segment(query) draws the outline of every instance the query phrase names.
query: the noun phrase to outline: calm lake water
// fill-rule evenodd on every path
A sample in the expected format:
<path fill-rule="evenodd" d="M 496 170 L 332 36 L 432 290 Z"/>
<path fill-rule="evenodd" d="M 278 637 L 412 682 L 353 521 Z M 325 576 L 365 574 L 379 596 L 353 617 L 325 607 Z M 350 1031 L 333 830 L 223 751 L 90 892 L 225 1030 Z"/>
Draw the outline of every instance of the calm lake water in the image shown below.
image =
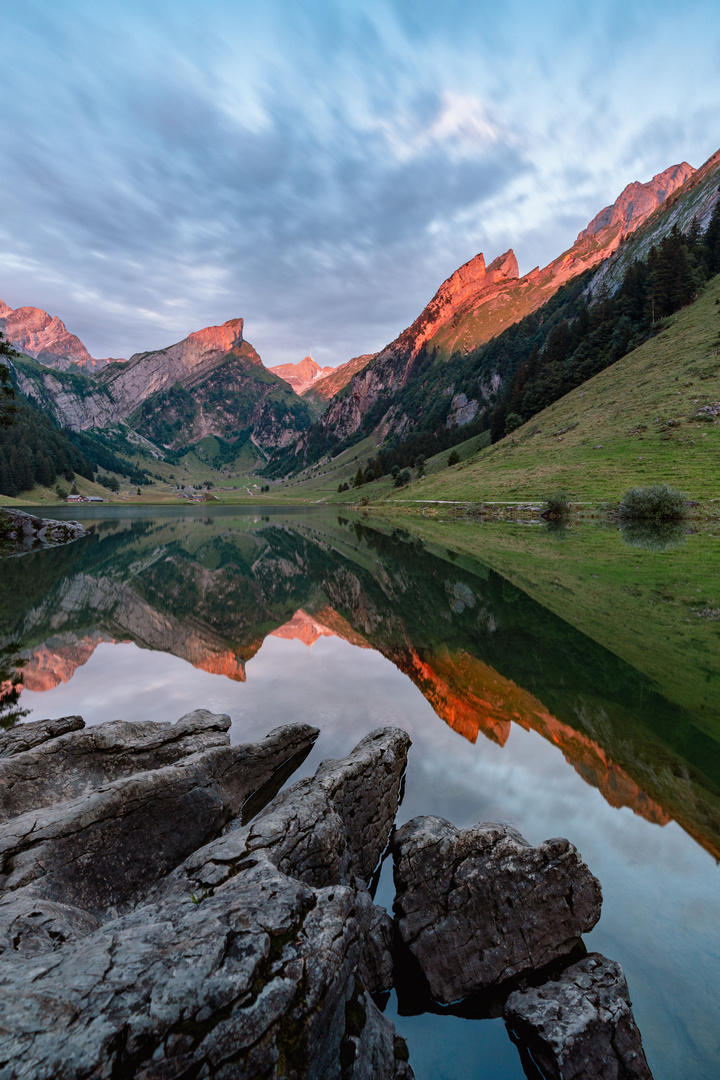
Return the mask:
<path fill-rule="evenodd" d="M 533 843 L 562 834 L 573 842 L 604 887 L 603 915 L 585 944 L 622 964 L 655 1080 L 710 1080 L 720 1075 L 720 714 L 665 694 L 656 682 L 487 566 L 420 542 L 388 525 L 330 511 L 216 509 L 194 508 L 107 509 L 81 515 L 95 526 L 93 535 L 73 544 L 0 564 L 0 635 L 27 659 L 21 704 L 33 719 L 79 713 L 90 724 L 118 718 L 172 721 L 198 707 L 231 714 L 233 742 L 255 739 L 282 722 L 307 721 L 322 729 L 316 747 L 294 778 L 313 772 L 321 758 L 344 756 L 370 730 L 386 723 L 405 727 L 413 741 L 399 824 L 419 814 L 438 814 L 460 827 L 487 820 L 511 823 Z M 502 1021 L 417 1011 L 419 1005 L 393 991 L 386 1008 L 408 1043 L 417 1080 L 521 1080 L 525 1074 Z M 711 682 L 720 676 L 720 634 L 703 662 Z M 386 862 L 376 900 L 392 907 L 392 874 Z M 638 634 L 654 610 L 644 608 Z"/>

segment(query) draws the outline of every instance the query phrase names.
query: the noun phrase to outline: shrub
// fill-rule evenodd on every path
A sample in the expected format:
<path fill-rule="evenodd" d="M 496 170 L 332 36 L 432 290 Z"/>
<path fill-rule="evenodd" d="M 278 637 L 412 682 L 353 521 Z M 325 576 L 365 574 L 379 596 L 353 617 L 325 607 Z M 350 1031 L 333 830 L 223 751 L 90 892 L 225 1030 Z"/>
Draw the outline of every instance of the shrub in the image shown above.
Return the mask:
<path fill-rule="evenodd" d="M 557 520 L 567 516 L 571 509 L 570 496 L 565 492 L 560 490 L 551 494 L 547 500 L 544 516 L 551 520 Z"/>
<path fill-rule="evenodd" d="M 687 515 L 687 498 L 685 494 L 665 484 L 655 484 L 647 487 L 630 489 L 625 492 L 619 506 L 619 515 L 622 521 L 661 522 L 682 521 Z"/>
<path fill-rule="evenodd" d="M 512 412 L 507 415 L 505 423 L 505 430 L 506 434 L 509 434 L 524 424 L 523 418 L 517 413 Z"/>
<path fill-rule="evenodd" d="M 450 454 L 447 462 L 448 466 L 452 466 L 457 464 L 460 462 L 460 458 L 459 454 L 457 450 L 453 449 Z"/>
<path fill-rule="evenodd" d="M 404 470 L 399 472 L 394 481 L 394 486 L 397 488 L 403 487 L 411 481 L 411 475 L 408 470 Z"/>

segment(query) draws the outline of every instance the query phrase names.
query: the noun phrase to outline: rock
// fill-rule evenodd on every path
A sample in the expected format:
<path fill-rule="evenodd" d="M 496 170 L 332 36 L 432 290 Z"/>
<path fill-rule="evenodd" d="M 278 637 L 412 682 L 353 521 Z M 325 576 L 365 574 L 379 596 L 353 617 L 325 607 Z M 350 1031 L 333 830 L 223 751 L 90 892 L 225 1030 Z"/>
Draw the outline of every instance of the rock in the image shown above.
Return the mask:
<path fill-rule="evenodd" d="M 23 753 L 51 739 L 71 731 L 75 731 L 84 727 L 84 722 L 81 716 L 70 716 L 62 718 L 28 722 L 7 731 L 0 731 L 0 759 Z"/>
<path fill-rule="evenodd" d="M 506 1019 L 517 1035 L 527 1041 L 534 1059 L 550 1080 L 653 1080 L 642 1047 L 641 1037 L 634 1020 L 627 984 L 620 965 L 594 952 L 565 970 L 558 979 L 533 988 L 512 993 L 506 1003 Z"/>
<path fill-rule="evenodd" d="M 22 307 L 14 310 L 0 300 L 0 331 L 14 348 L 36 359 L 45 366 L 66 370 L 73 368 L 90 369 L 106 366 L 111 360 L 97 360 L 91 357 L 81 340 L 68 331 L 64 323 L 56 316 L 52 316 L 40 309 L 32 307 Z"/>
<path fill-rule="evenodd" d="M 184 716 L 174 724 L 164 723 L 115 721 L 87 728 L 81 718 L 73 717 L 58 721 L 40 721 L 44 725 L 57 725 L 54 737 L 49 735 L 38 745 L 30 746 L 23 753 L 16 749 L 11 759 L 3 761 L 3 745 L 0 741 L 0 823 L 29 810 L 50 806 L 94 791 L 103 784 L 147 770 L 157 769 L 195 753 L 217 747 L 229 747 L 230 717 L 197 710 Z M 8 734 L 22 740 L 24 728 L 37 728 L 32 724 L 25 724 Z M 73 726 L 60 730 L 67 721 L 74 721 Z M 287 757 L 295 752 L 289 747 Z"/>
<path fill-rule="evenodd" d="M 382 956 L 386 924 L 364 888 L 388 841 L 410 742 L 404 732 L 390 729 L 368 735 L 345 760 L 322 763 L 314 777 L 297 783 L 244 826 L 239 826 L 201 847 L 163 880 L 150 885 L 133 909 L 118 917 L 107 911 L 82 939 L 59 939 L 54 952 L 27 954 L 11 946 L 0 957 L 0 1057 L 5 1075 L 22 1080 L 67 1080 L 79 1076 L 128 1076 L 164 1080 L 190 1076 L 220 1078 L 288 1078 L 292 1080 L 412 1080 L 405 1045 L 371 1000 L 362 973 L 376 982 L 386 977 L 387 959 Z M 155 771 L 192 767 L 228 750 L 212 748 Z M 50 925 L 64 913 L 47 908 L 37 919 Z M 87 863 L 75 873 L 94 874 Z"/>
<path fill-rule="evenodd" d="M 540 968 L 572 950 L 582 933 L 590 931 L 600 917 L 602 889 L 567 839 L 550 839 L 534 848 L 512 827 L 496 824 L 482 824 L 461 831 L 439 817 L 418 817 L 397 830 L 392 841 L 396 890 L 395 909 L 400 936 L 418 961 L 435 998 L 446 1004 L 504 981 L 528 970 Z"/>
<path fill-rule="evenodd" d="M 0 508 L 0 516 L 2 527 L 0 531 L 0 538 L 10 542 L 11 547 L 10 554 L 22 554 L 35 548 L 56 546 L 70 542 L 88 535 L 88 530 L 79 522 L 73 520 L 63 521 L 41 518 L 13 508 Z"/>
<path fill-rule="evenodd" d="M 289 384 L 297 394 L 301 396 L 316 382 L 326 376 L 335 372 L 333 367 L 322 368 L 308 355 L 296 364 L 290 363 L 275 366 L 267 369 Z"/>
<path fill-rule="evenodd" d="M 32 769 L 39 770 L 39 806 L 9 817 L 0 828 L 0 949 L 22 950 L 25 939 L 18 938 L 17 921 L 38 909 L 43 920 L 52 914 L 54 934 L 60 932 L 57 923 L 69 909 L 78 909 L 98 919 L 138 902 L 161 877 L 165 876 L 193 852 L 219 834 L 252 794 L 258 791 L 288 759 L 312 745 L 319 732 L 304 724 L 275 729 L 262 742 L 231 747 L 226 732 L 230 719 L 200 711 L 183 718 L 177 725 L 139 724 L 140 733 L 134 740 L 124 724 L 101 725 L 88 731 L 68 734 L 1 764 L 29 767 L 23 781 L 12 786 L 6 802 L 32 801 Z M 84 775 L 81 755 L 73 761 L 67 777 L 53 775 L 54 748 L 63 767 L 63 749 L 74 743 L 76 751 L 83 738 L 96 744 Z M 105 742 L 106 772 L 120 777 L 94 787 L 94 778 L 102 774 L 96 746 Z M 198 740 L 221 737 L 225 743 L 192 752 Z M 150 743 L 156 746 L 160 768 L 149 767 Z M 68 941 L 75 935 L 76 921 L 73 913 L 64 932 Z M 133 743 L 138 751 L 140 771 L 130 772 Z M 171 751 L 180 758 L 174 764 L 161 764 Z M 45 749 L 45 776 L 36 759 Z M 32 934 L 32 949 L 38 949 L 38 934 Z M 53 793 L 60 801 L 48 806 Z M 5 804 L 6 794 L 3 788 L 0 807 Z M 178 729 L 174 743 L 169 737 Z"/>

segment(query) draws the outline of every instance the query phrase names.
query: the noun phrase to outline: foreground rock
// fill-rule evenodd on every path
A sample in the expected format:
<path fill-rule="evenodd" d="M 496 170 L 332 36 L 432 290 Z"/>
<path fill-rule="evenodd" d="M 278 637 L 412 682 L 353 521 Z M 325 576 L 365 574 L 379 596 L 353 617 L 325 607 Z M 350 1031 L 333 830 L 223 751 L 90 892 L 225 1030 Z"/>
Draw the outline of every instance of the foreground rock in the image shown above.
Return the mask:
<path fill-rule="evenodd" d="M 88 535 L 88 530 L 79 522 L 71 520 L 63 521 L 41 518 L 13 508 L 0 508 L 0 541 L 2 545 L 2 554 L 16 555 L 25 553 L 36 548 L 55 546 L 71 542 Z"/>
<path fill-rule="evenodd" d="M 549 1080 L 652 1080 L 633 1015 L 626 981 L 620 965 L 598 954 L 592 954 L 567 968 L 558 979 L 533 988 L 511 994 L 506 1003 L 506 1019 L 511 1026 L 528 1044 L 534 1059 Z"/>
<path fill-rule="evenodd" d="M 582 934 L 590 930 L 600 918 L 602 897 L 600 884 L 582 861 L 575 847 L 564 839 L 551 839 L 534 848 L 511 827 L 486 823 L 462 831 L 439 817 L 417 817 L 398 830 L 392 841 L 396 890 L 395 910 L 401 937 L 419 963 L 435 999 L 446 1004 L 544 965 L 571 952 Z"/>
<path fill-rule="evenodd" d="M 18 896 L 42 888 L 43 899 L 24 913 L 24 925 L 43 921 L 43 904 L 69 908 L 75 917 L 74 936 L 53 939 L 53 948 L 35 945 L 6 925 L 0 967 L 0 1076 L 22 1078 L 127 1077 L 283 1077 L 322 1080 L 405 1080 L 412 1077 L 404 1045 L 368 994 L 390 984 L 390 920 L 364 889 L 386 846 L 394 818 L 410 740 L 403 731 L 386 729 L 365 738 L 344 761 L 323 763 L 314 777 L 294 785 L 244 826 L 237 816 L 242 769 L 236 750 L 244 749 L 246 764 L 264 754 L 275 732 L 255 748 L 211 747 L 166 765 L 103 784 L 97 791 L 12 818 L 3 826 L 6 885 Z M 128 857 L 115 877 L 131 877 L 129 885 L 113 885 L 128 910 L 117 918 L 113 909 L 97 907 L 109 878 L 96 872 L 102 849 L 85 841 L 83 857 L 61 859 L 73 835 L 91 834 L 117 818 L 118 801 L 99 815 L 95 799 L 117 798 L 117 785 L 124 785 L 127 851 L 149 868 L 144 886 Z M 209 842 L 194 840 L 198 848 L 171 872 L 159 877 L 160 862 L 177 849 L 174 832 L 189 836 L 195 826 L 194 790 L 212 793 L 205 828 L 226 831 Z M 172 816 L 161 798 L 159 826 L 139 843 L 132 824 L 134 805 L 152 807 L 146 788 L 147 776 L 161 777 L 161 792 L 186 807 Z M 66 761 L 85 732 L 62 734 Z M 107 738 L 130 755 L 126 737 L 116 729 Z M 280 730 L 306 740 L 312 730 L 299 725 Z M 27 825 L 32 814 L 38 819 L 31 843 Z M 184 769 L 194 782 L 185 787 L 177 774 Z M 146 850 L 155 846 L 167 853 L 159 858 Z M 35 843 L 46 851 L 40 859 L 32 849 Z M 204 769 L 205 786 L 194 784 Z M 213 730 L 205 713 L 203 731 Z M 22 753 L 7 760 L 22 763 Z"/>

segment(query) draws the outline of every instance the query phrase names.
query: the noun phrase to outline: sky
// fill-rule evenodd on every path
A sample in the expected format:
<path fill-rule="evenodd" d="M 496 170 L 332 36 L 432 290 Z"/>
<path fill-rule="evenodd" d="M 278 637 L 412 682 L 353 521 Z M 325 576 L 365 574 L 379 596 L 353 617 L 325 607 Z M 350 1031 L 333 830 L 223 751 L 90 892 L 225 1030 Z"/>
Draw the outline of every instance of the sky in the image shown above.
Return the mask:
<path fill-rule="evenodd" d="M 431 0 L 104 0 L 0 0 L 2 59 L 0 70 L 0 297 L 12 307 L 37 306 L 59 316 L 95 356 L 122 356 L 171 344 L 195 330 L 241 316 L 247 337 L 268 365 L 298 361 L 309 352 L 324 367 L 379 349 L 412 322 L 446 277 L 481 250 L 489 261 L 512 246 L 523 274 L 570 247 L 578 232 L 627 185 L 684 160 L 697 167 L 720 147 L 720 7 L 715 0 L 599 0 L 587 5 L 574 0 Z"/>

